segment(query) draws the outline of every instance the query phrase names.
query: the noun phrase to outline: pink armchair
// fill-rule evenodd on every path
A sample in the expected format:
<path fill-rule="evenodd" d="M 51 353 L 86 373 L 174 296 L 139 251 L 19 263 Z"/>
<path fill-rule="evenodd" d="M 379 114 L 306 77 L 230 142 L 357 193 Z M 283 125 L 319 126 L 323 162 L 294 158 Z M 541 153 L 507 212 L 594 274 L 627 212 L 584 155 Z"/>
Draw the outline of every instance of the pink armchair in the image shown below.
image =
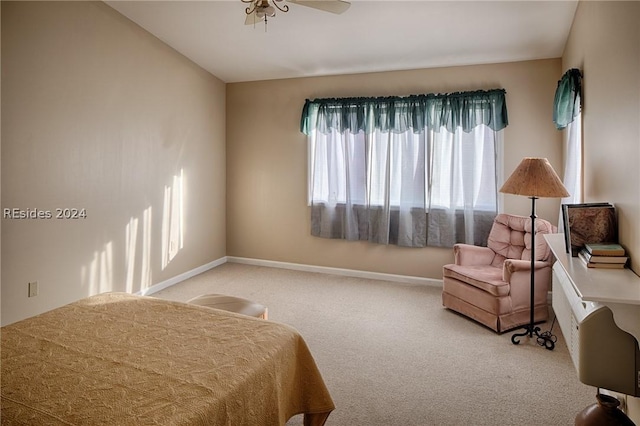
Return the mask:
<path fill-rule="evenodd" d="M 530 319 L 531 221 L 529 217 L 504 214 L 498 214 L 495 219 L 488 240 L 487 247 L 459 244 L 454 245 L 455 264 L 448 264 L 443 267 L 443 287 L 442 300 L 445 307 L 462 314 L 500 333 L 529 323 Z M 542 234 L 556 232 L 556 227 L 545 220 L 536 218 L 536 227 L 534 319 L 535 323 L 547 320 L 548 316 L 547 295 L 551 279 L 551 253 Z"/>

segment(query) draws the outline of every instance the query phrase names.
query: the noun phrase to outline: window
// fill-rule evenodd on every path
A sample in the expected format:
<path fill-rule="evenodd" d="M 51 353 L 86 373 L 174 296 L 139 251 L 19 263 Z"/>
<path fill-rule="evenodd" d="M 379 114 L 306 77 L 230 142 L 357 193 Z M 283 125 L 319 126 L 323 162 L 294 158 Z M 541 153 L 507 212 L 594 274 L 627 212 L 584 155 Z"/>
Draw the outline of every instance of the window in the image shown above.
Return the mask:
<path fill-rule="evenodd" d="M 502 130 L 508 124 L 503 90 L 442 95 L 416 95 L 408 97 L 327 99 L 306 102 L 301 123 L 302 131 L 307 135 L 309 153 L 308 200 L 311 207 L 311 234 L 321 237 L 366 240 L 378 243 L 422 247 L 429 245 L 450 247 L 458 241 L 484 245 L 497 209 L 497 187 L 498 165 L 496 161 Z"/>

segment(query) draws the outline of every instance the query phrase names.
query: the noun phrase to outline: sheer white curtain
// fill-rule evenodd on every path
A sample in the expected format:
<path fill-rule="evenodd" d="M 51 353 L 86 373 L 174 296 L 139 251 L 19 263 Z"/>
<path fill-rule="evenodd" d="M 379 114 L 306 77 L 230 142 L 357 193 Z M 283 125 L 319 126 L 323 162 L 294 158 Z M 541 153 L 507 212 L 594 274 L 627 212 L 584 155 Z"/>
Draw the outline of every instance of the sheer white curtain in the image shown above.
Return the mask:
<path fill-rule="evenodd" d="M 312 207 L 312 235 L 330 238 L 342 238 L 350 240 L 367 240 L 378 243 L 408 246 L 426 246 L 426 191 L 427 179 L 425 155 L 426 145 L 424 133 L 415 134 L 411 132 L 396 133 L 377 130 L 370 135 L 362 131 L 355 134 L 333 130 L 328 135 L 313 131 L 309 137 L 310 161 L 309 202 Z"/>
<path fill-rule="evenodd" d="M 332 129 L 328 132 L 309 131 L 309 201 L 312 213 L 312 234 L 320 237 L 353 240 L 366 240 L 377 243 L 415 247 L 434 246 L 450 247 L 459 242 L 481 245 L 486 244 L 486 239 L 497 210 L 497 142 L 502 133 L 482 124 L 465 133 L 459 125 L 452 134 L 444 126 L 437 131 L 425 128 L 418 132 L 411 128 L 401 132 L 377 129 L 371 132 Z"/>
<path fill-rule="evenodd" d="M 498 142 L 502 136 L 502 131 L 495 131 L 485 125 L 479 125 L 467 133 L 460 128 L 453 134 L 443 128 L 438 132 L 432 132 L 433 142 L 431 153 L 431 168 L 429 176 L 431 181 L 428 190 L 428 209 L 429 214 L 428 245 L 449 247 L 458 242 L 479 245 L 484 244 L 494 217 L 497 212 L 497 177 L 502 172 L 497 161 L 499 146 Z"/>
<path fill-rule="evenodd" d="M 582 202 L 582 177 L 582 128 L 581 113 L 579 113 L 572 122 L 567 125 L 567 132 L 564 152 L 565 158 L 563 184 L 571 195 L 561 200 L 561 204 L 574 204 Z M 564 221 L 561 209 L 559 216 L 558 227 L 560 230 L 564 229 Z"/>
<path fill-rule="evenodd" d="M 582 165 L 583 161 L 582 154 L 582 122 L 581 113 L 579 113 L 568 127 L 567 152 L 564 181 L 565 186 L 572 195 L 567 199 L 574 203 L 582 201 L 583 188 L 582 187 Z"/>

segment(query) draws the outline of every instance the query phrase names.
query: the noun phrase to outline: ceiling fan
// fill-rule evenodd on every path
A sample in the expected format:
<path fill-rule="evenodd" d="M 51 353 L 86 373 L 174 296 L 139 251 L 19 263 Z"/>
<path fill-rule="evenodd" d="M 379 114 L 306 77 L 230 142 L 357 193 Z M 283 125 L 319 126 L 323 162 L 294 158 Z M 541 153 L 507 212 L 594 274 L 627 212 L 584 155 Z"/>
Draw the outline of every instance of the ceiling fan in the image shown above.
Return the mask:
<path fill-rule="evenodd" d="M 277 10 L 287 13 L 290 7 L 282 2 L 291 3 L 316 9 L 336 14 L 340 14 L 346 11 L 350 6 L 350 2 L 342 0 L 240 0 L 245 3 L 249 6 L 245 9 L 246 14 L 245 25 L 251 25 L 264 20 L 266 25 L 267 18 L 275 16 Z"/>

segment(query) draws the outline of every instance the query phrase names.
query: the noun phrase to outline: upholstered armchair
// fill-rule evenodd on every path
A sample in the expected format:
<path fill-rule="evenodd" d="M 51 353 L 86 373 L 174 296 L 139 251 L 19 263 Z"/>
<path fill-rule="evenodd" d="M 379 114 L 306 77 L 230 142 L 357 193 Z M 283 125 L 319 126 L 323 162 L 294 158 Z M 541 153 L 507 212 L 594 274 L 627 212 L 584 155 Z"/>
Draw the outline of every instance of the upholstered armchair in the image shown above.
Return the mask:
<path fill-rule="evenodd" d="M 528 217 L 505 214 L 500 214 L 495 217 L 488 239 L 487 247 L 459 244 L 453 246 L 455 263 L 443 266 L 443 287 L 442 300 L 445 307 L 462 314 L 500 333 L 530 323 L 531 219 Z M 545 220 L 536 218 L 534 322 L 541 322 L 548 319 L 547 295 L 551 279 L 551 253 L 542 234 L 556 232 L 556 227 Z"/>

